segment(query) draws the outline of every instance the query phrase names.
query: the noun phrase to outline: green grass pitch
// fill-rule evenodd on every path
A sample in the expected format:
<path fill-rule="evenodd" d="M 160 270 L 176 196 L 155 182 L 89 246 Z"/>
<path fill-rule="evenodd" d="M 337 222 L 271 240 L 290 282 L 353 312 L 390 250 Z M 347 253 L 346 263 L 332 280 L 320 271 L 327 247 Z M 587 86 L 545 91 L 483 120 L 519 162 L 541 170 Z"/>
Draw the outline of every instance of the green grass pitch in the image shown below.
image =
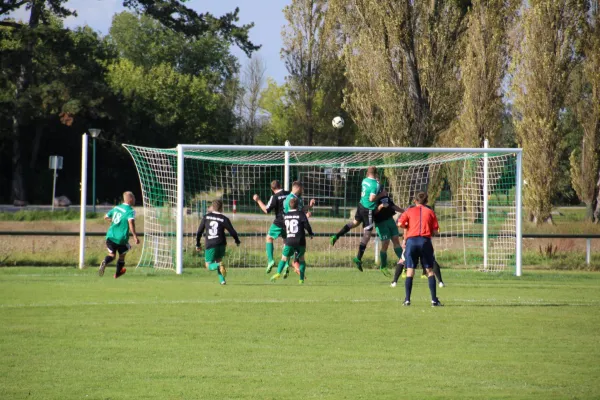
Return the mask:
<path fill-rule="evenodd" d="M 0 268 L 0 399 L 410 399 L 595 398 L 600 397 L 600 277 L 597 273 L 527 272 L 520 278 L 456 270 L 443 270 L 448 287 L 437 290 L 445 308 L 430 308 L 426 280 L 415 279 L 412 307 L 402 307 L 403 284 L 393 290 L 380 272 L 344 269 L 308 270 L 306 285 L 299 286 L 295 275 L 271 285 L 262 269 L 229 270 L 227 287 L 219 287 L 216 274 L 201 270 L 188 270 L 182 277 L 169 273 L 149 274 L 131 267 L 123 278 L 113 280 L 114 267 L 101 279 L 92 268 L 82 271 L 69 268 Z"/>

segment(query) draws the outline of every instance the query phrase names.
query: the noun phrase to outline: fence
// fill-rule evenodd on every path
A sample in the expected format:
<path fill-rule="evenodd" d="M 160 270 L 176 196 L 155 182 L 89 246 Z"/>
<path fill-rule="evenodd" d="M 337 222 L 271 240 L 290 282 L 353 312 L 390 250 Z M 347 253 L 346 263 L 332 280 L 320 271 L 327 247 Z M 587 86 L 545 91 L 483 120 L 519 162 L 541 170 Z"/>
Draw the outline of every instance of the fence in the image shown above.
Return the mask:
<path fill-rule="evenodd" d="M 588 266 L 591 262 L 591 243 L 592 239 L 600 239 L 600 235 L 596 234 L 523 234 L 523 239 L 586 239 L 586 263 Z M 0 236 L 67 236 L 78 237 L 80 232 L 66 232 L 44 231 L 0 231 Z M 86 236 L 98 237 L 105 236 L 105 232 L 87 232 Z M 330 236 L 334 233 L 320 233 L 315 236 Z M 241 237 L 252 235 L 263 235 L 262 233 L 250 234 L 246 234 L 240 233 Z M 145 233 L 138 233 L 138 236 L 143 237 Z"/>

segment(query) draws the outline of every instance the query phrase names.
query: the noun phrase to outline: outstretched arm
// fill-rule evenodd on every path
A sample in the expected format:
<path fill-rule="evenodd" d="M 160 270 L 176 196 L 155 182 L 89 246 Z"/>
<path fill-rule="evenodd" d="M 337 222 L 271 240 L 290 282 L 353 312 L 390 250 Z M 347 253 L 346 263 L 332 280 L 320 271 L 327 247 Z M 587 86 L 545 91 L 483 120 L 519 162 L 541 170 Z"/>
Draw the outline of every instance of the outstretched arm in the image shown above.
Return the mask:
<path fill-rule="evenodd" d="M 394 210 L 398 213 L 403 213 L 405 210 L 394 204 L 393 206 L 392 206 Z"/>
<path fill-rule="evenodd" d="M 258 194 L 254 194 L 253 198 L 254 202 L 255 200 L 259 206 L 264 213 L 267 214 L 269 213 L 268 206 L 263 203 Z M 269 202 L 269 206 L 271 203 L 271 199 Z"/>
<path fill-rule="evenodd" d="M 372 201 L 378 201 L 380 198 L 388 196 L 388 192 L 384 189 L 378 194 L 371 193 L 369 197 L 369 200 Z"/>

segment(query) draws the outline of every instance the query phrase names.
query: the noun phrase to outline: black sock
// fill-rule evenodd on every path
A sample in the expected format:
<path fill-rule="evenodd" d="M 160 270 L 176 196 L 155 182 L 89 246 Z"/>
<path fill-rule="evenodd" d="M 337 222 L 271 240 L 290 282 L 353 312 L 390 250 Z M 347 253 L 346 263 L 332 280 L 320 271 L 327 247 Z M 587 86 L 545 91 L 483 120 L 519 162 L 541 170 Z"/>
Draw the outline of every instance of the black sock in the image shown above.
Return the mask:
<path fill-rule="evenodd" d="M 359 249 L 357 254 L 357 258 L 360 260 L 361 260 L 363 256 L 367 246 L 366 245 L 361 243 L 359 246 Z"/>
<path fill-rule="evenodd" d="M 346 224 L 336 235 L 338 238 L 344 235 L 350 231 L 351 229 L 351 227 L 350 227 Z"/>
<path fill-rule="evenodd" d="M 110 256 L 106 256 L 104 260 L 105 264 L 107 264 L 107 265 L 113 261 L 114 259 L 114 257 Z"/>
<path fill-rule="evenodd" d="M 411 301 L 410 300 L 411 294 L 413 281 L 413 277 L 407 277 L 405 283 L 405 300 Z"/>
<path fill-rule="evenodd" d="M 442 276 L 441 274 L 440 265 L 436 262 L 438 261 L 434 261 L 433 270 L 434 273 L 436 277 L 439 282 L 443 282 Z"/>
<path fill-rule="evenodd" d="M 404 264 L 400 263 L 397 263 L 396 266 L 393 282 L 397 282 L 404 268 Z"/>
<path fill-rule="evenodd" d="M 125 263 L 125 261 L 123 261 L 119 260 L 117 263 L 116 274 L 119 275 L 120 275 L 123 267 L 124 267 Z"/>
<path fill-rule="evenodd" d="M 436 281 L 434 276 L 429 276 L 428 279 L 429 288 L 431 293 L 432 299 L 432 301 L 438 301 L 436 295 Z"/>

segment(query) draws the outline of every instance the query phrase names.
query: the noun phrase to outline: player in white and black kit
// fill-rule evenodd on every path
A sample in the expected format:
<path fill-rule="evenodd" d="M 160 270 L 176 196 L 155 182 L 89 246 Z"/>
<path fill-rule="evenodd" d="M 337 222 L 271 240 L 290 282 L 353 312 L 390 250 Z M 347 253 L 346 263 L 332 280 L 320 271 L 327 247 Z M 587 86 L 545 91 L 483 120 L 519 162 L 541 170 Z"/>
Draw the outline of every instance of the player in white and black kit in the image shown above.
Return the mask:
<path fill-rule="evenodd" d="M 226 251 L 226 242 L 225 229 L 234 238 L 236 245 L 240 245 L 240 240 L 228 217 L 222 214 L 222 210 L 223 204 L 222 200 L 214 200 L 210 210 L 203 218 L 198 228 L 196 236 L 196 250 L 201 251 L 201 244 L 200 240 L 206 229 L 205 240 L 205 264 L 207 269 L 211 271 L 217 270 L 221 286 L 226 284 L 225 277 L 227 272 L 225 267 L 221 263 Z"/>
<path fill-rule="evenodd" d="M 306 249 L 306 241 L 305 230 L 310 235 L 311 239 L 314 235 L 306 214 L 302 210 L 298 209 L 298 199 L 293 198 L 289 200 L 289 210 L 284 216 L 284 221 L 286 232 L 285 246 L 282 253 L 282 258 L 278 265 L 277 273 L 271 277 L 271 282 L 279 279 L 284 269 L 289 268 L 288 263 L 289 258 L 296 253 L 296 258 L 299 262 L 300 278 L 299 283 L 304 284 L 306 264 L 304 256 Z"/>
<path fill-rule="evenodd" d="M 267 214 L 271 212 L 275 212 L 275 218 L 269 229 L 266 239 L 266 252 L 268 260 L 268 264 L 266 269 L 266 273 L 269 274 L 275 264 L 273 256 L 274 248 L 274 240 L 281 236 L 285 240 L 285 229 L 283 217 L 284 213 L 284 201 L 290 192 L 281 188 L 281 183 L 277 180 L 272 181 L 270 186 L 273 194 L 266 205 L 263 203 L 258 194 L 254 194 L 253 198 L 257 203 L 263 212 Z"/>

